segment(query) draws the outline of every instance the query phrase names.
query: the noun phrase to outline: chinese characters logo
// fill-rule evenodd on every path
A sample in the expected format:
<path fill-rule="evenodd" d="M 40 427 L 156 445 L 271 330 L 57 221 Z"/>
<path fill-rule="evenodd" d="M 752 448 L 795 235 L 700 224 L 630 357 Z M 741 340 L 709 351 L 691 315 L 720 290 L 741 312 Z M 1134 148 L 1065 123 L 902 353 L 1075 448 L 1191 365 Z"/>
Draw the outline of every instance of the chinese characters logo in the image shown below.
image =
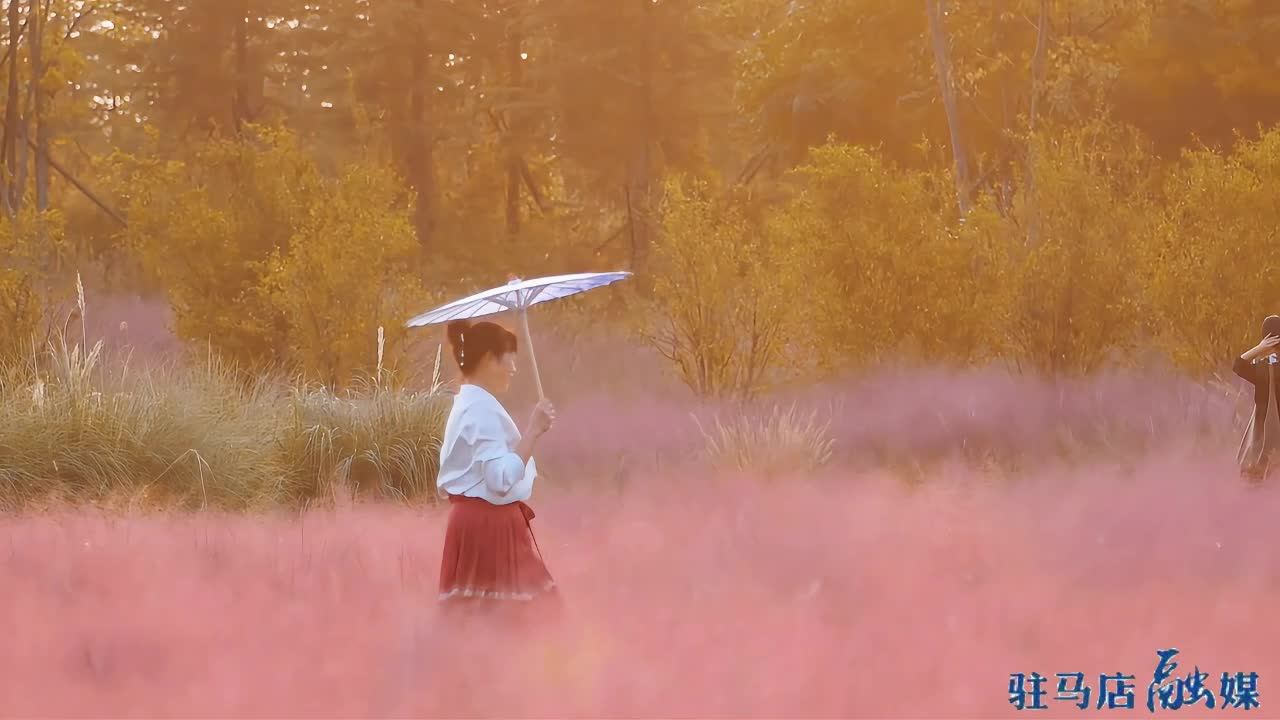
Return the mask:
<path fill-rule="evenodd" d="M 1175 648 L 1157 651 L 1158 660 L 1152 679 L 1145 692 L 1145 706 L 1152 714 L 1158 709 L 1177 710 L 1185 706 L 1213 709 L 1233 708 L 1247 710 L 1260 707 L 1257 672 L 1222 672 L 1216 684 L 1197 666 L 1183 676 L 1173 674 L 1179 666 L 1173 659 L 1180 652 Z M 1135 695 L 1135 676 L 1121 673 L 1100 674 L 1097 691 L 1087 683 L 1084 672 L 1056 673 L 1056 693 L 1052 698 L 1053 702 L 1074 704 L 1080 710 L 1134 709 L 1138 701 Z M 1023 673 L 1010 674 L 1009 701 L 1018 710 L 1047 710 L 1046 698 L 1050 691 L 1044 687 L 1048 679 L 1036 671 L 1027 676 Z"/>

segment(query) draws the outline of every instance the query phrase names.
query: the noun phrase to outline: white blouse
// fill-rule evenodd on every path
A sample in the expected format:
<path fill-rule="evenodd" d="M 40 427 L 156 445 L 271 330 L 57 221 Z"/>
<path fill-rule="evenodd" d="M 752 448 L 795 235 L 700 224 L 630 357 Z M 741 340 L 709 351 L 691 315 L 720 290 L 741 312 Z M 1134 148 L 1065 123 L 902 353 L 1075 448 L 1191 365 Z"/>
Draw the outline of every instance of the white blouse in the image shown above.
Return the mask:
<path fill-rule="evenodd" d="M 463 384 L 455 398 L 446 426 L 440 454 L 441 467 L 437 483 L 440 496 L 458 495 L 483 499 L 493 504 L 504 505 L 529 499 L 537 473 L 535 462 L 531 457 L 527 466 L 513 450 L 522 439 L 516 425 L 501 403 L 489 392 L 476 385 Z"/>

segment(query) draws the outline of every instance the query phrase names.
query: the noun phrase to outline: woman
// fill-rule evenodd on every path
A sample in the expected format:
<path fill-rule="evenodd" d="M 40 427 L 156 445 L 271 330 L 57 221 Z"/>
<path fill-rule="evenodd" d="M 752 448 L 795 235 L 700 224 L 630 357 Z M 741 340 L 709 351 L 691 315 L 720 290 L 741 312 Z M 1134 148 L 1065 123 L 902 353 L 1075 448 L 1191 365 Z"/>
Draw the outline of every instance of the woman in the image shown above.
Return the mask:
<path fill-rule="evenodd" d="M 521 613 L 530 607 L 558 603 L 558 590 L 542 559 L 529 522 L 535 516 L 525 501 L 530 497 L 537 472 L 533 454 L 537 442 L 554 425 L 554 408 L 544 400 L 538 404 L 522 434 L 496 397 L 508 389 L 516 369 L 517 339 L 513 333 L 492 322 L 455 321 L 448 325 L 448 338 L 463 378 L 444 431 L 438 489 L 451 503 L 442 556 L 439 596 L 443 608 L 509 608 Z"/>
<path fill-rule="evenodd" d="M 1280 373 L 1277 354 L 1280 350 L 1280 316 L 1272 315 L 1263 321 L 1263 340 L 1256 346 L 1237 357 L 1233 364 L 1234 372 L 1254 386 L 1254 411 L 1242 441 L 1238 456 L 1242 474 L 1251 479 L 1260 480 L 1266 477 L 1280 458 L 1280 393 L 1275 386 Z"/>

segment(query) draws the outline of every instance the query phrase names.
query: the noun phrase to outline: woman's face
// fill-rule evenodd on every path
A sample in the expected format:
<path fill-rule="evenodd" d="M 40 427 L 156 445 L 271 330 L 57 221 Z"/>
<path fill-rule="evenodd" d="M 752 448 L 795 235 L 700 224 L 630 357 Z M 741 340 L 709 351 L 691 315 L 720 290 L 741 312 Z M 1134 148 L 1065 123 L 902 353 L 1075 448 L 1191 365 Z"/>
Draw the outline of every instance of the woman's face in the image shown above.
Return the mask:
<path fill-rule="evenodd" d="M 485 385 L 501 392 L 507 391 L 510 387 L 513 378 L 516 372 L 516 353 L 506 353 L 499 355 L 488 354 L 483 361 L 483 366 L 478 374 Z"/>

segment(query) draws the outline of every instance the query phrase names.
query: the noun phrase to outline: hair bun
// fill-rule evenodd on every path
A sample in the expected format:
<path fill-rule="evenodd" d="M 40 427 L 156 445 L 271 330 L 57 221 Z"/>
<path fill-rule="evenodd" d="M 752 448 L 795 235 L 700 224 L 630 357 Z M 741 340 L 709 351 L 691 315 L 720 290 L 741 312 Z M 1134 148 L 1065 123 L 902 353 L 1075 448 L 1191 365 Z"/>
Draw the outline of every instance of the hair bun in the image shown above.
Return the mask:
<path fill-rule="evenodd" d="M 474 323 L 468 320 L 455 320 L 448 323 L 447 328 L 448 341 L 452 348 L 454 358 L 464 375 L 470 375 L 481 363 L 486 355 L 500 355 L 517 352 L 518 344 L 515 335 L 508 330 L 494 323 L 485 321 Z"/>
<path fill-rule="evenodd" d="M 447 335 L 451 343 L 456 347 L 461 345 L 464 333 L 471 329 L 472 323 L 468 320 L 458 320 L 450 321 L 447 326 Z"/>

